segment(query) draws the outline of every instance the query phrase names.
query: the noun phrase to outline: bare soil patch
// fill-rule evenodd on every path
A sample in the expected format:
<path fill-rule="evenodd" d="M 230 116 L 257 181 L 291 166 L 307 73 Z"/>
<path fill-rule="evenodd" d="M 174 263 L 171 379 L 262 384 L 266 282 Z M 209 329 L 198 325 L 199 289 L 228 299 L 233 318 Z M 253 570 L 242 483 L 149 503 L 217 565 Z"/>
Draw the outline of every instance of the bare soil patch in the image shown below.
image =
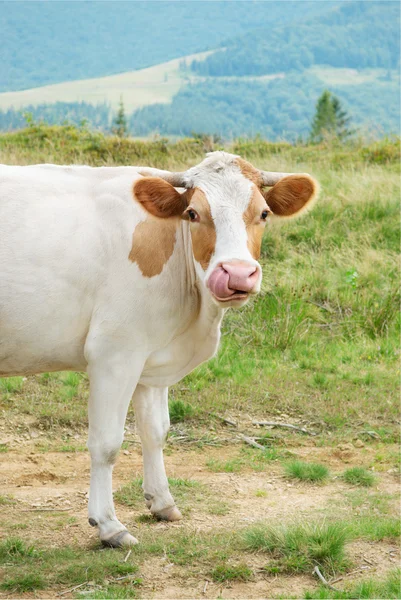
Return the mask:
<path fill-rule="evenodd" d="M 354 510 L 346 500 L 348 494 L 356 489 L 344 483 L 338 475 L 349 464 L 364 465 L 371 461 L 375 450 L 368 447 L 347 449 L 346 463 L 340 448 L 318 447 L 309 442 L 293 449 L 299 459 L 325 463 L 331 470 L 332 476 L 326 485 L 311 485 L 286 479 L 281 461 L 271 461 L 260 473 L 245 465 L 240 472 L 214 472 L 206 465 L 215 460 L 222 462 L 235 459 L 242 450 L 239 445 L 182 449 L 176 445 L 167 449 L 166 467 L 170 477 L 195 480 L 204 485 L 207 492 L 201 503 L 187 503 L 187 516 L 182 522 L 172 524 L 156 523 L 149 525 L 162 534 L 173 529 L 188 532 L 211 532 L 222 529 L 233 531 L 259 521 L 288 524 L 331 516 L 334 510 L 339 518 L 349 518 Z M 1 538 L 17 535 L 38 547 L 59 548 L 67 545 L 83 549 L 96 547 L 96 532 L 87 525 L 87 503 L 90 462 L 88 452 L 35 452 L 36 439 L 26 439 L 10 452 L 0 454 L 0 491 L 10 501 L 2 505 L 0 531 Z M 252 581 L 215 583 L 209 574 L 215 565 L 188 568 L 169 562 L 167 556 L 152 556 L 141 563 L 139 576 L 143 579 L 138 594 L 144 598 L 265 598 L 298 594 L 317 585 L 311 575 L 272 575 L 262 571 L 268 560 L 267 555 L 245 553 L 242 559 L 253 571 Z M 356 572 L 345 576 L 340 585 L 368 576 L 383 576 L 399 562 L 399 549 L 393 543 L 360 541 L 349 544 L 348 551 Z M 135 444 L 121 454 L 114 473 L 114 490 L 142 475 L 142 460 L 139 447 Z M 390 512 L 397 515 L 399 484 L 393 473 L 383 472 L 373 492 L 390 497 Z M 133 509 L 117 502 L 117 515 L 140 540 L 143 525 L 140 516 L 147 513 L 146 507 Z M 61 588 L 34 593 L 36 598 L 49 598 L 60 592 Z M 10 592 L 5 598 L 32 597 L 32 593 L 16 594 Z M 72 592 L 62 597 L 74 597 Z"/>

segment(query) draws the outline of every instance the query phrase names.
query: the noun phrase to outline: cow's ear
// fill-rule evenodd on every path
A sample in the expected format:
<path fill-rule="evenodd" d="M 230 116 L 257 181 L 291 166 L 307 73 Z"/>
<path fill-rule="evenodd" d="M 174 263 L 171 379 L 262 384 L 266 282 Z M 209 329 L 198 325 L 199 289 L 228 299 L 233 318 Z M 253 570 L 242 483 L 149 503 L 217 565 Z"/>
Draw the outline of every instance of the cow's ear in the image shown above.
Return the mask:
<path fill-rule="evenodd" d="M 145 177 L 135 182 L 133 188 L 134 197 L 148 212 L 157 217 L 162 218 L 172 217 L 181 215 L 187 207 L 187 196 L 186 192 L 180 194 L 173 186 L 162 179 L 157 177 Z"/>
<path fill-rule="evenodd" d="M 300 215 L 305 210 L 311 207 L 318 194 L 318 184 L 313 178 L 306 174 L 294 174 L 283 178 L 271 188 L 267 191 L 262 192 L 268 205 L 274 214 L 279 217 L 291 217 Z"/>

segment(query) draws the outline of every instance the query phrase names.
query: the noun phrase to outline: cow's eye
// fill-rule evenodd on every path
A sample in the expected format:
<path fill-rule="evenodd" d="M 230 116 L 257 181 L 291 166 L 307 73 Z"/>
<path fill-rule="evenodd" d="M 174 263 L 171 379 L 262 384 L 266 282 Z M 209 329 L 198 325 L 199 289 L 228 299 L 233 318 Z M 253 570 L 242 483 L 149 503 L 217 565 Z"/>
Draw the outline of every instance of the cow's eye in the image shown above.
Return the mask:
<path fill-rule="evenodd" d="M 268 216 L 269 212 L 268 210 L 264 210 L 261 214 L 261 218 L 262 220 L 266 220 Z"/>
<path fill-rule="evenodd" d="M 190 221 L 194 222 L 199 221 L 199 217 L 198 213 L 194 210 L 190 208 L 190 209 L 187 210 L 188 217 Z"/>

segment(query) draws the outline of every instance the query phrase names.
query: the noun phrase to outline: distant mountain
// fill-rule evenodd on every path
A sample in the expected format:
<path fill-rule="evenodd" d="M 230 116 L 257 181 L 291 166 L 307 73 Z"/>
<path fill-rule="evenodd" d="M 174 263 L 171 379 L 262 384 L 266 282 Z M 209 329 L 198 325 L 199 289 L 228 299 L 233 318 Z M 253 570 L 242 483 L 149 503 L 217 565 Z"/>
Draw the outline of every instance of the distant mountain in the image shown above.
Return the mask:
<path fill-rule="evenodd" d="M 270 28 L 290 22 L 305 15 L 320 14 L 337 3 L 301 0 L 288 2 L 247 0 L 240 2 L 187 0 L 183 1 L 54 1 L 22 1 L 0 0 L 0 32 L 1 46 L 0 91 L 20 90 L 59 82 L 98 77 L 139 69 L 186 55 L 218 47 L 225 39 L 241 35 L 263 23 L 265 27 Z"/>
<path fill-rule="evenodd" d="M 280 72 L 301 71 L 315 64 L 329 65 L 334 67 L 395 69 L 399 67 L 400 57 L 400 6 L 398 2 L 388 1 L 366 2 L 346 2 L 329 9 L 325 13 L 294 24 L 279 26 L 272 29 L 264 26 L 232 40 L 226 40 L 224 50 L 220 50 L 202 62 L 194 61 L 191 69 L 198 74 L 209 76 L 237 76 L 262 75 Z"/>
<path fill-rule="evenodd" d="M 260 134 L 272 138 L 296 139 L 300 135 L 307 135 L 317 99 L 326 87 L 338 95 L 356 125 L 376 134 L 399 131 L 400 108 L 399 75 L 400 39 L 400 6 L 398 2 L 379 1 L 365 2 L 355 1 L 326 5 L 324 14 L 304 14 L 303 18 L 271 28 L 263 26 L 223 43 L 224 47 L 201 61 L 193 61 L 191 71 L 204 79 L 178 92 L 171 105 L 145 107 L 135 112 L 131 120 L 133 131 L 143 136 L 155 131 L 178 135 L 188 135 L 192 130 L 201 133 L 217 133 L 225 137 Z M 265 77 L 275 74 L 276 78 Z"/>
<path fill-rule="evenodd" d="M 308 133 L 317 98 L 325 88 L 336 94 L 352 118 L 353 125 L 377 134 L 399 132 L 400 112 L 400 85 L 399 66 L 400 44 L 400 4 L 386 0 L 358 1 L 243 1 L 81 2 L 4 2 L 0 1 L 0 32 L 4 34 L 1 47 L 0 89 L 15 90 L 59 81 L 66 83 L 0 95 L 0 130 L 18 127 L 25 123 L 20 110 L 31 111 L 35 120 L 43 118 L 52 124 L 68 119 L 78 124 L 85 118 L 92 126 L 109 130 L 116 104 L 123 97 L 132 134 L 143 136 L 155 134 L 179 136 L 195 133 L 218 134 L 225 138 L 260 134 L 271 139 L 295 139 Z M 215 52 L 199 55 L 192 63 L 182 57 L 209 49 Z M 156 65 L 144 71 L 137 70 L 148 65 Z M 99 77 L 82 83 L 79 79 Z"/>
<path fill-rule="evenodd" d="M 217 134 L 226 139 L 243 136 L 254 136 L 258 134 L 271 140 L 280 139 L 294 141 L 300 136 L 306 137 L 309 131 L 317 98 L 327 87 L 338 96 L 351 117 L 353 126 L 362 127 L 364 133 L 368 132 L 376 136 L 399 132 L 400 110 L 399 76 L 393 74 L 393 81 L 386 81 L 384 71 L 381 79 L 378 73 L 371 73 L 371 80 L 366 72 L 354 75 L 355 85 L 335 83 L 329 86 L 322 80 L 326 70 L 322 67 L 319 78 L 311 71 L 290 74 L 270 81 L 258 80 L 210 78 L 182 89 L 173 99 L 171 104 L 147 106 L 134 112 L 130 121 L 131 130 L 134 135 L 144 136 L 157 132 L 166 135 L 188 136 L 192 133 Z M 341 70 L 333 70 L 338 71 L 337 80 L 347 79 Z"/>

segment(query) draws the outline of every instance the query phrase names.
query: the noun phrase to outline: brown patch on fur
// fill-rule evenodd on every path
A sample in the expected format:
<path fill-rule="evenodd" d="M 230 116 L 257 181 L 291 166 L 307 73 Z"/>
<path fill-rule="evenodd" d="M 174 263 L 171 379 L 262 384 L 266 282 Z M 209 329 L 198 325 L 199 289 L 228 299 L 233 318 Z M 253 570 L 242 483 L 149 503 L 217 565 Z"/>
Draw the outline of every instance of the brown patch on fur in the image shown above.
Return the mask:
<path fill-rule="evenodd" d="M 253 191 L 248 206 L 243 215 L 243 219 L 245 223 L 248 238 L 247 243 L 248 249 L 255 260 L 259 259 L 260 255 L 262 239 L 265 226 L 265 222 L 261 219 L 261 215 L 264 210 L 271 212 L 258 188 L 254 186 Z"/>
<path fill-rule="evenodd" d="M 187 206 L 187 193 L 181 194 L 170 184 L 158 177 L 146 177 L 135 181 L 133 188 L 134 198 L 151 214 L 160 218 L 166 218 L 181 215 Z"/>
<path fill-rule="evenodd" d="M 317 183 L 310 177 L 306 175 L 291 175 L 282 179 L 269 190 L 263 192 L 265 199 L 273 214 L 283 217 L 291 217 L 301 212 L 314 198 L 317 192 Z"/>
<path fill-rule="evenodd" d="M 216 238 L 216 232 L 214 222 L 211 213 L 209 204 L 203 191 L 195 187 L 191 194 L 190 205 L 200 215 L 200 222 L 190 223 L 190 230 L 194 257 L 201 265 L 205 271 L 210 263 L 210 260 L 215 250 Z"/>
<path fill-rule="evenodd" d="M 163 268 L 173 253 L 176 240 L 176 234 L 180 221 L 176 218 L 166 220 L 156 219 L 150 216 L 148 219 L 138 224 L 134 231 L 131 251 L 129 254 L 129 259 L 137 264 L 143 275 L 148 278 L 158 275 L 162 272 Z"/>
<path fill-rule="evenodd" d="M 263 182 L 261 174 L 259 170 L 255 168 L 252 164 L 245 160 L 241 158 L 236 158 L 236 162 L 244 176 L 255 184 L 259 188 L 262 186 Z"/>

